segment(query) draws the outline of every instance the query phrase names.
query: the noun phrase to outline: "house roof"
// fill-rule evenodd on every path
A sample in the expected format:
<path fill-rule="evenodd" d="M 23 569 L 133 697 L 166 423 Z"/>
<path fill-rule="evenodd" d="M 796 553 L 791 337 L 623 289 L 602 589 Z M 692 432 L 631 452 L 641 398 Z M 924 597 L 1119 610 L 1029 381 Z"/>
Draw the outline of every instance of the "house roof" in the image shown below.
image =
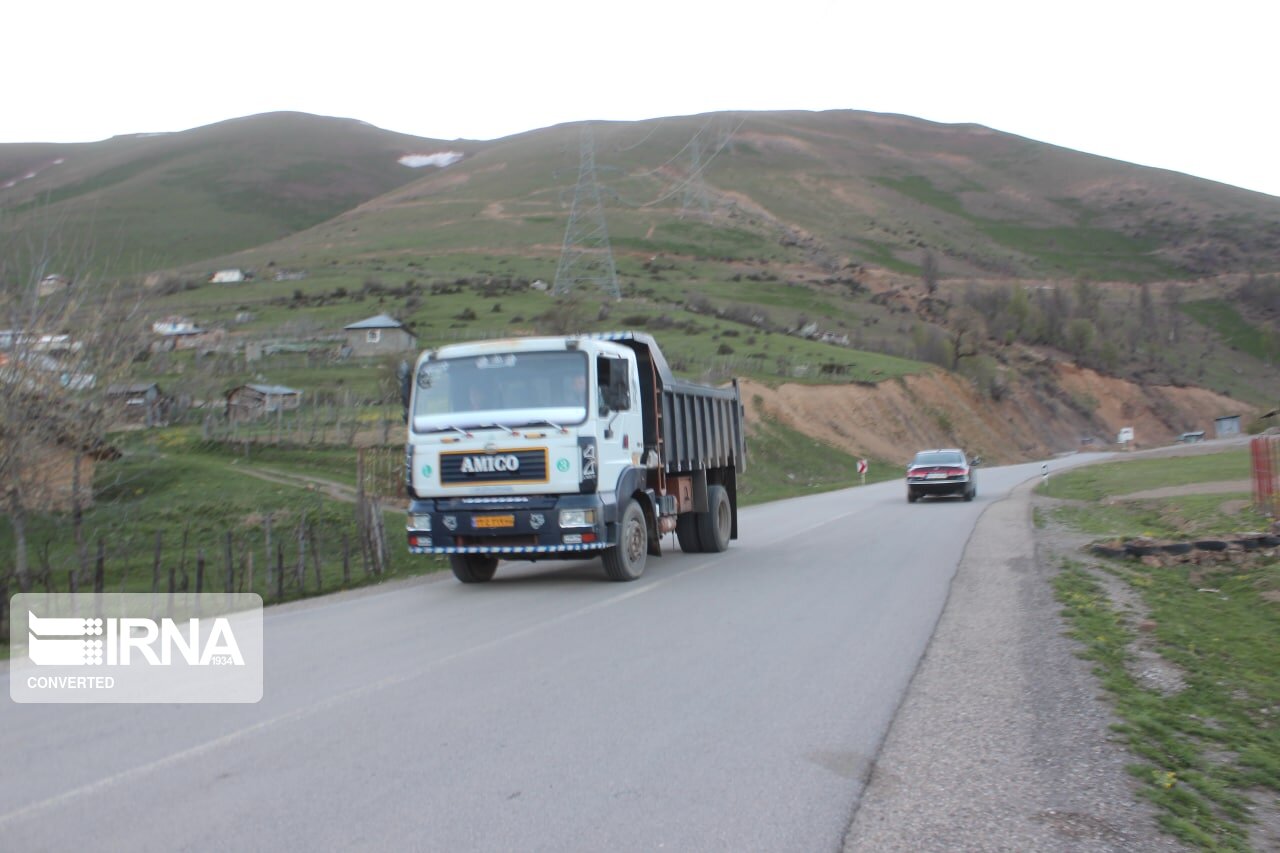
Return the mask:
<path fill-rule="evenodd" d="M 160 389 L 156 383 L 139 383 L 125 384 L 122 383 L 109 385 L 107 391 L 108 396 L 113 396 L 145 393 L 154 387 L 158 393 Z"/>
<path fill-rule="evenodd" d="M 243 386 L 264 394 L 279 395 L 295 395 L 301 393 L 299 390 L 280 385 L 247 384 Z"/>
<path fill-rule="evenodd" d="M 248 383 L 237 387 L 227 392 L 228 397 L 243 388 L 247 388 L 264 395 L 275 396 L 301 395 L 301 391 L 286 386 Z"/>
<path fill-rule="evenodd" d="M 390 328 L 402 328 L 404 324 L 385 314 L 381 314 L 345 326 L 343 330 L 356 330 Z"/>

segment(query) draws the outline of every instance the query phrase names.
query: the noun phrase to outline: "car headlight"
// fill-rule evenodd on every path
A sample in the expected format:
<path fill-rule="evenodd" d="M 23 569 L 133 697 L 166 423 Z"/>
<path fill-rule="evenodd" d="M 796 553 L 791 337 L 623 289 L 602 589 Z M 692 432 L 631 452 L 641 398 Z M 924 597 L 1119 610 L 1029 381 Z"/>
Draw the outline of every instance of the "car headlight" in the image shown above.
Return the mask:
<path fill-rule="evenodd" d="M 559 524 L 561 528 L 574 528 L 593 527 L 595 523 L 595 511 L 592 509 L 567 509 L 560 511 L 559 520 Z"/>
<path fill-rule="evenodd" d="M 431 514 L 412 514 L 410 517 L 410 525 L 414 530 L 432 531 Z"/>

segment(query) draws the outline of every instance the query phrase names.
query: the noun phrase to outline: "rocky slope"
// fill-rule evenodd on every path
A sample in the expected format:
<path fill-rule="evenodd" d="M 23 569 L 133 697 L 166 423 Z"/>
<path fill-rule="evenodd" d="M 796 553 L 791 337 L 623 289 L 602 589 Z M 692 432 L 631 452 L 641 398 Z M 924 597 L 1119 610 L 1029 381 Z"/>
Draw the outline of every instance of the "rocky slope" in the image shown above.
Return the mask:
<path fill-rule="evenodd" d="M 741 385 L 749 419 L 764 415 L 856 455 L 904 464 L 918 448 L 959 445 L 995 464 L 1025 461 L 1082 449 L 1098 449 L 1114 441 L 1121 427 L 1133 427 L 1136 448 L 1169 444 L 1185 431 L 1203 430 L 1212 438 L 1215 418 L 1238 414 L 1246 421 L 1257 413 L 1251 406 L 1198 387 L 1142 386 L 1065 363 L 1050 365 L 1053 382 L 1016 381 L 998 402 L 979 394 L 967 380 L 940 370 L 875 385 L 816 386 L 788 384 L 773 388 L 751 380 Z"/>

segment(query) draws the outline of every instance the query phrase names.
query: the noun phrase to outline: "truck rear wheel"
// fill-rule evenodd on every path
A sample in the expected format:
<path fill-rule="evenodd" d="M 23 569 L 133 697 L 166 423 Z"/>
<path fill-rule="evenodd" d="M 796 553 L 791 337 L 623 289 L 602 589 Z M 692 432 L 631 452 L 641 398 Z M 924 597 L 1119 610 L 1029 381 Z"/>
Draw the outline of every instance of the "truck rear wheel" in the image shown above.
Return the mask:
<path fill-rule="evenodd" d="M 725 488 L 720 485 L 709 485 L 708 490 L 708 512 L 696 514 L 698 538 L 702 551 L 715 553 L 727 550 L 732 532 L 732 508 Z"/>
<path fill-rule="evenodd" d="M 698 516 L 694 513 L 685 513 L 677 516 L 676 531 L 677 539 L 683 552 L 688 553 L 697 553 L 702 551 L 698 533 Z"/>
<path fill-rule="evenodd" d="M 618 543 L 602 552 L 602 561 L 609 580 L 623 582 L 638 579 L 644 571 L 648 547 L 648 530 L 643 510 L 637 502 L 633 500 L 628 502 L 623 510 L 618 528 Z"/>
<path fill-rule="evenodd" d="M 470 554 L 450 554 L 449 559 L 452 570 L 457 580 L 463 583 L 482 583 L 490 581 L 494 576 L 498 563 L 498 559 L 484 555 Z"/>

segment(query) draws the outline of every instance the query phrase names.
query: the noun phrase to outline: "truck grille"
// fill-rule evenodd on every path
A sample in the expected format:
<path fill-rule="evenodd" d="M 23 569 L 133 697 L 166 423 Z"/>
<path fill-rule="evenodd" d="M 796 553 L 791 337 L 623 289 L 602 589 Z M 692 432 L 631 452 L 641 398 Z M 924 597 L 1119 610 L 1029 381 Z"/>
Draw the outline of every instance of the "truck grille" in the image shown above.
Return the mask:
<path fill-rule="evenodd" d="M 513 450 L 450 452 L 440 454 L 440 474 L 442 485 L 466 485 L 488 483 L 530 483 L 547 481 L 547 450 L 543 448 Z"/>

